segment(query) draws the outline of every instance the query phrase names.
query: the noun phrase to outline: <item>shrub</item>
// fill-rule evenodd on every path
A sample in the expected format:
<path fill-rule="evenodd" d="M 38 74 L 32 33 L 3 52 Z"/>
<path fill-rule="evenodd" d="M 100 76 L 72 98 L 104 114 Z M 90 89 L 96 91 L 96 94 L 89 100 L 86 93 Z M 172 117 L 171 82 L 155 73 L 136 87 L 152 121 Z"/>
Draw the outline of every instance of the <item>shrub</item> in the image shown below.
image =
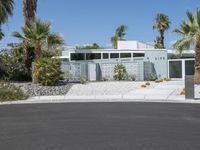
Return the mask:
<path fill-rule="evenodd" d="M 158 78 L 157 77 L 156 73 L 150 73 L 148 76 L 148 80 L 150 81 L 154 81 Z"/>
<path fill-rule="evenodd" d="M 185 95 L 185 88 L 183 88 L 180 94 L 181 95 Z"/>
<path fill-rule="evenodd" d="M 155 83 L 159 83 L 163 82 L 163 80 L 155 80 Z"/>
<path fill-rule="evenodd" d="M 164 78 L 165 81 L 171 81 L 171 78 Z"/>
<path fill-rule="evenodd" d="M 0 100 L 1 102 L 8 101 L 20 100 L 24 100 L 28 98 L 28 95 L 23 92 L 20 88 L 21 87 L 18 87 L 13 84 L 8 83 L 4 82 L 0 82 Z"/>
<path fill-rule="evenodd" d="M 120 64 L 119 64 L 115 66 L 114 71 L 114 76 L 113 76 L 115 80 L 124 80 L 125 75 L 126 73 L 126 69 L 124 65 Z"/>
<path fill-rule="evenodd" d="M 131 75 L 130 77 L 131 81 L 135 81 L 136 79 L 136 75 Z"/>
<path fill-rule="evenodd" d="M 16 57 L 10 54 L 2 54 L 0 57 L 0 79 L 4 80 L 13 81 L 30 81 L 31 79 L 31 75 L 26 68 L 25 64 L 23 63 L 25 62 L 18 61 Z"/>
<path fill-rule="evenodd" d="M 81 76 L 80 78 L 80 82 L 81 84 L 85 84 L 87 81 L 86 77 L 85 76 Z"/>
<path fill-rule="evenodd" d="M 140 86 L 143 88 L 146 88 L 148 86 L 144 84 Z"/>
<path fill-rule="evenodd" d="M 102 77 L 102 79 L 100 80 L 104 81 L 108 81 L 108 78 L 106 77 Z"/>
<path fill-rule="evenodd" d="M 47 86 L 55 85 L 61 78 L 61 73 L 62 75 L 61 68 L 61 63 L 58 59 L 48 58 L 39 58 L 39 59 L 35 61 L 34 66 L 33 77 L 34 75 L 34 82 L 42 85 Z"/>
<path fill-rule="evenodd" d="M 150 83 L 148 82 L 145 83 L 146 86 L 150 86 Z"/>

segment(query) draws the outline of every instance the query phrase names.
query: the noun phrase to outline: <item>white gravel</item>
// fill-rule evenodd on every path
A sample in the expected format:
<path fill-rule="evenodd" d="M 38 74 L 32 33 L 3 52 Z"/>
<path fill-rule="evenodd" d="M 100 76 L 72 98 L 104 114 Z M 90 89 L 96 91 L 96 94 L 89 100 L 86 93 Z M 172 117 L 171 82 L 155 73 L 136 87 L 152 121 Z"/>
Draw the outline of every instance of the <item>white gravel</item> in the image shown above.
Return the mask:
<path fill-rule="evenodd" d="M 165 81 L 161 83 L 150 82 L 151 85 L 144 88 L 140 86 L 144 84 L 147 82 L 119 81 L 121 82 L 114 81 L 112 82 L 96 82 L 84 84 L 79 84 L 73 85 L 66 95 L 67 96 L 102 96 L 119 96 L 128 97 L 134 99 L 180 99 L 184 99 L 184 96 L 179 94 L 184 87 L 184 81 L 171 81 L 167 82 Z"/>
<path fill-rule="evenodd" d="M 73 85 L 67 94 L 67 95 L 74 96 L 78 96 L 85 95 L 83 96 L 98 95 L 122 95 L 127 93 L 135 89 L 140 87 L 143 82 L 125 82 L 121 81 L 119 82 L 116 81 L 112 82 L 96 82 L 92 83 L 82 84 Z"/>

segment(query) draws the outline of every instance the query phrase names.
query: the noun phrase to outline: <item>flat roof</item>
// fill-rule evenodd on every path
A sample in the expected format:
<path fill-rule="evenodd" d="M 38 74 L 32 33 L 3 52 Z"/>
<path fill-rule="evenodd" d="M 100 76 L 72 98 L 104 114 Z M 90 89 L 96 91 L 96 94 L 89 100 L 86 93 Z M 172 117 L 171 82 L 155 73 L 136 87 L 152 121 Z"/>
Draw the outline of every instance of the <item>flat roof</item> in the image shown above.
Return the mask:
<path fill-rule="evenodd" d="M 140 53 L 140 52 L 144 53 L 146 51 L 167 51 L 167 49 L 124 49 L 126 50 L 120 49 L 77 49 L 71 50 L 71 49 L 69 50 L 63 50 L 66 51 L 70 52 L 83 53 L 98 53 L 107 52 L 111 53 L 118 52 L 124 53 L 122 52 L 133 52 Z"/>

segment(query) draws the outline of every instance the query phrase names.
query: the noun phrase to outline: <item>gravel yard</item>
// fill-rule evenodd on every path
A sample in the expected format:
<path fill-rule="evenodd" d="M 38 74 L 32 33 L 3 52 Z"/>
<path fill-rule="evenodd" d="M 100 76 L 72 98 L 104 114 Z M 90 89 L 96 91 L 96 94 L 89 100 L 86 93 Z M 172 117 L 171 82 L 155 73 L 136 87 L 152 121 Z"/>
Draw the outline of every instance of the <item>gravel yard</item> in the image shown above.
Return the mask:
<path fill-rule="evenodd" d="M 60 82 L 58 85 L 54 86 L 41 86 L 37 84 L 34 84 L 30 82 L 27 82 L 23 83 L 13 83 L 19 86 L 21 86 L 22 89 L 31 96 L 49 96 L 53 95 L 51 96 L 60 95 L 66 95 L 68 91 L 69 91 L 73 84 L 71 83 Z"/>
<path fill-rule="evenodd" d="M 114 81 L 112 82 L 98 82 L 83 84 L 79 84 L 73 85 L 73 86 L 67 94 L 68 95 L 79 96 L 83 95 L 87 96 L 94 95 L 121 95 L 131 91 L 132 90 L 140 87 L 141 83 L 142 82 L 125 82 L 121 81 L 121 82 Z"/>

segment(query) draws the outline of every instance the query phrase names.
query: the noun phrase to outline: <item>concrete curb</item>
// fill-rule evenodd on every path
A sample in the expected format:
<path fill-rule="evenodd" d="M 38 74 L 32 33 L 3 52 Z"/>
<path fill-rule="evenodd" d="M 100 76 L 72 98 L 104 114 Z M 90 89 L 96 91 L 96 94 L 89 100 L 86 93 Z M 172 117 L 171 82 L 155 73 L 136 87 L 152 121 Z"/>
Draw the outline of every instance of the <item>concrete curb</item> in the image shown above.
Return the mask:
<path fill-rule="evenodd" d="M 15 104 L 33 104 L 52 103 L 89 103 L 108 102 L 148 102 L 167 103 L 200 103 L 200 100 L 186 100 L 182 98 L 178 97 L 164 99 L 158 96 L 159 97 L 153 96 L 155 97 L 146 97 L 143 95 L 138 95 L 134 96 L 130 95 L 110 95 L 86 96 L 65 96 L 61 95 L 59 96 L 43 96 L 33 97 L 27 100 L 16 101 L 4 102 L 0 103 L 0 105 Z"/>

